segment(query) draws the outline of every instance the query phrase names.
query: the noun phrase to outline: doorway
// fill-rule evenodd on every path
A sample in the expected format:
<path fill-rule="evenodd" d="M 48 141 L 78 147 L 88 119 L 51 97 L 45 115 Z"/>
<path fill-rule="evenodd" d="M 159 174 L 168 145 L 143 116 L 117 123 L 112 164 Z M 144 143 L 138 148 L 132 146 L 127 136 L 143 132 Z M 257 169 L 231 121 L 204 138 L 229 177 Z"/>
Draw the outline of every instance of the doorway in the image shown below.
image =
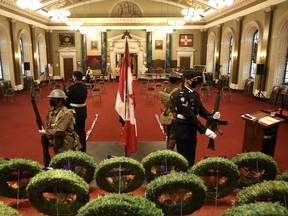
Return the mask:
<path fill-rule="evenodd" d="M 185 70 L 190 69 L 190 57 L 180 57 L 180 68 Z"/>
<path fill-rule="evenodd" d="M 73 58 L 65 58 L 63 59 L 64 67 L 64 80 L 68 80 L 72 78 L 73 68 Z"/>

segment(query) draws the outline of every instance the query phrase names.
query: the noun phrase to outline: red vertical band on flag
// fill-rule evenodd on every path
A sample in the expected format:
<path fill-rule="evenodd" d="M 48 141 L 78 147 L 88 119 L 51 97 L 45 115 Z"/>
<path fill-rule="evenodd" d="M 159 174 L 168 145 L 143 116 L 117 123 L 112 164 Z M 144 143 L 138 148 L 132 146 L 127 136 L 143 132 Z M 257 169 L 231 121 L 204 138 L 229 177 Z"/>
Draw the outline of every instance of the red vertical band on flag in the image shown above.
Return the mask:
<path fill-rule="evenodd" d="M 122 62 L 121 70 L 116 101 L 115 108 L 118 113 L 122 118 L 125 122 L 123 133 L 120 140 L 121 145 L 125 146 L 125 150 L 126 156 L 130 156 L 132 153 L 137 151 L 137 142 L 136 138 L 137 136 L 136 117 L 135 119 L 134 103 L 133 82 L 132 74 L 131 69 L 131 63 L 128 43 L 126 40 L 125 53 Z"/>

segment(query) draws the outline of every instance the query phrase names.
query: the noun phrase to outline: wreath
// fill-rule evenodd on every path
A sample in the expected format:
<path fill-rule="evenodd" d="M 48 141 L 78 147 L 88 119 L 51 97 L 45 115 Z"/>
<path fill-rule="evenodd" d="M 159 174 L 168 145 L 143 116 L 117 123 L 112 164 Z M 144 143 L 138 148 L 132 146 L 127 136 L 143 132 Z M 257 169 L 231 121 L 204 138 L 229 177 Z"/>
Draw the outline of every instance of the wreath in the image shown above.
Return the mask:
<path fill-rule="evenodd" d="M 28 195 L 29 200 L 32 206 L 38 210 L 38 211 L 48 215 L 76 215 L 79 208 L 85 205 L 89 200 L 89 185 L 79 176 L 71 171 L 65 170 L 56 169 L 54 170 L 49 170 L 45 172 L 41 172 L 31 179 L 27 187 Z"/>
<path fill-rule="evenodd" d="M 65 152 L 58 154 L 56 154 L 50 162 L 49 166 L 53 168 L 58 169 L 70 170 L 81 177 L 89 184 L 93 180 L 96 166 L 96 164 L 93 158 L 85 153 L 80 151 L 65 151 Z"/>
<path fill-rule="evenodd" d="M 190 214 L 197 210 L 201 208 L 205 201 L 206 193 L 207 189 L 202 180 L 197 176 L 190 173 L 177 172 L 166 175 L 160 176 L 154 180 L 147 184 L 146 198 L 155 203 L 157 207 L 162 209 L 163 213 L 166 215 L 182 215 Z"/>
<path fill-rule="evenodd" d="M 285 206 L 285 202 L 287 207 L 286 199 L 287 201 L 288 199 L 288 182 L 275 180 L 271 180 L 269 181 L 265 181 L 245 188 L 240 191 L 236 196 L 234 206 L 247 204 L 257 202 L 279 202 Z"/>
<path fill-rule="evenodd" d="M 258 202 L 256 203 L 252 203 L 241 206 L 231 208 L 224 212 L 221 216 L 240 216 L 247 215 L 251 216 L 268 215 L 287 216 L 288 214 L 288 209 L 282 206 L 278 203 L 264 202 Z"/>
<path fill-rule="evenodd" d="M 79 209 L 78 216 L 86 216 L 103 215 L 107 216 L 124 215 L 131 215 L 152 216 L 164 216 L 162 210 L 157 208 L 154 203 L 142 197 L 138 196 L 134 196 L 126 194 L 107 194 L 87 203 L 87 204 Z"/>
<path fill-rule="evenodd" d="M 5 203 L 1 201 L 0 202 L 0 215 L 13 216 L 20 216 L 20 213 L 15 209 L 11 207 Z"/>
<path fill-rule="evenodd" d="M 180 154 L 174 151 L 170 150 L 159 150 L 149 154 L 145 157 L 142 159 L 142 163 L 145 169 L 145 173 L 146 179 L 149 182 L 153 180 L 159 176 L 168 174 L 173 172 L 180 171 L 186 172 L 188 168 L 188 162 L 185 157 L 184 157 Z"/>
<path fill-rule="evenodd" d="M 119 192 L 125 193 L 136 190 L 143 184 L 145 176 L 145 170 L 143 166 L 140 162 L 136 160 L 131 158 L 121 157 L 114 157 L 116 158 L 105 159 L 99 163 L 98 167 L 96 170 L 96 182 L 99 187 L 103 190 L 109 192 L 116 192 L 121 193 Z"/>
<path fill-rule="evenodd" d="M 212 157 L 201 160 L 188 171 L 200 177 L 204 182 L 207 188 L 207 199 L 217 199 L 222 198 L 232 193 L 235 188 L 236 188 L 238 184 L 238 180 L 240 173 L 237 166 L 232 162 L 225 158 L 215 157 Z"/>
<path fill-rule="evenodd" d="M 31 178 L 37 174 L 42 171 L 42 166 L 37 162 L 31 160 L 19 158 L 17 158 L 1 163 L 0 166 L 0 191 L 4 196 L 12 198 L 17 198 L 22 199 L 27 198 L 27 193 L 26 188 Z"/>
<path fill-rule="evenodd" d="M 272 157 L 261 152 L 246 152 L 248 153 L 243 153 L 239 154 L 230 160 L 233 162 L 237 165 L 240 172 L 240 177 L 238 183 L 239 188 L 240 188 L 252 185 L 261 182 L 265 180 L 271 180 L 275 179 L 275 177 L 279 172 L 278 167 L 276 162 Z"/>
<path fill-rule="evenodd" d="M 276 176 L 276 180 L 279 180 L 288 182 L 288 170 L 287 170 L 280 175 Z"/>

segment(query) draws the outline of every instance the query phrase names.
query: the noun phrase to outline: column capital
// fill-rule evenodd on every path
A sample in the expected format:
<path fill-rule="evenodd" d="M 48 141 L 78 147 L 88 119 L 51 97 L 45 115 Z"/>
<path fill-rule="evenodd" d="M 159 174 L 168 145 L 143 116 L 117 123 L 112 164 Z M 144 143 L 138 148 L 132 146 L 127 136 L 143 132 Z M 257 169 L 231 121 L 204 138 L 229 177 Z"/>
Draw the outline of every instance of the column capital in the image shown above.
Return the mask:
<path fill-rule="evenodd" d="M 243 16 L 240 16 L 234 19 L 236 22 L 239 22 L 243 20 Z"/>

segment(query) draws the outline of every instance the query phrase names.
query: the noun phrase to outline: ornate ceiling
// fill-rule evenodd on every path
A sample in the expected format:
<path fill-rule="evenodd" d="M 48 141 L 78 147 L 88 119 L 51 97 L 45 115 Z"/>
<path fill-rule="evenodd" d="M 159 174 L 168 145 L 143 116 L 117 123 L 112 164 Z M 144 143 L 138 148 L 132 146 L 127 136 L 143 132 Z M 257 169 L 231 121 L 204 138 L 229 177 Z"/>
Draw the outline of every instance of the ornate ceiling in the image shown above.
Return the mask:
<path fill-rule="evenodd" d="M 68 18 L 82 20 L 85 26 L 93 26 L 98 28 L 115 29 L 141 29 L 150 27 L 156 29 L 167 24 L 168 19 L 182 19 L 181 10 L 189 7 L 193 4 L 204 9 L 204 14 L 199 22 L 186 22 L 184 26 L 178 27 L 183 29 L 206 28 L 228 21 L 260 9 L 264 9 L 273 5 L 281 3 L 286 0 L 234 0 L 233 5 L 219 9 L 213 7 L 209 5 L 208 0 L 120 0 L 41 0 L 42 6 L 39 10 L 35 11 L 27 9 L 21 9 L 17 4 L 17 0 L 0 0 L 0 11 L 1 15 L 35 25 L 47 29 L 67 29 L 67 24 L 52 23 L 48 15 L 48 11 L 52 9 L 68 9 L 72 13 Z"/>

